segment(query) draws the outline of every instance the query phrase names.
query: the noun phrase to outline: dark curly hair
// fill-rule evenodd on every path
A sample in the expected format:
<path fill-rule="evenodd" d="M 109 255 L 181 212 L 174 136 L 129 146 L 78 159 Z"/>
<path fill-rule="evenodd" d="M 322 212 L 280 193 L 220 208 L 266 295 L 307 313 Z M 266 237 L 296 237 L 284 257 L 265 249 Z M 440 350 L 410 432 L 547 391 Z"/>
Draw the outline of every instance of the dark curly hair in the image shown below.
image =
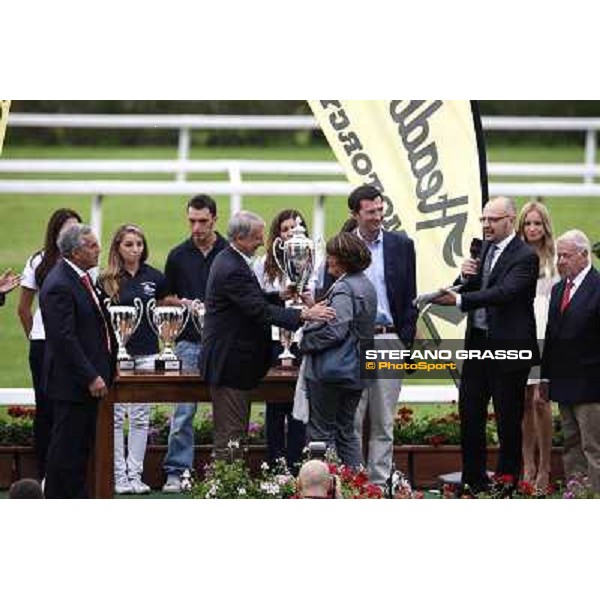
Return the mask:
<path fill-rule="evenodd" d="M 355 234 L 343 232 L 330 239 L 326 245 L 326 251 L 327 255 L 336 257 L 344 271 L 349 274 L 357 273 L 366 269 L 371 263 L 371 252 L 363 241 Z"/>
<path fill-rule="evenodd" d="M 302 226 L 306 229 L 305 234 L 309 236 L 308 230 L 305 219 L 299 211 L 295 209 L 285 209 L 277 214 L 271 223 L 268 239 L 266 247 L 265 262 L 264 272 L 266 281 L 272 285 L 276 280 L 281 279 L 282 275 L 280 270 L 277 265 L 273 253 L 273 243 L 276 238 L 280 236 L 280 230 L 282 223 L 290 219 L 295 219 L 300 216 Z M 278 256 L 281 262 L 283 262 L 283 256 Z"/>
<path fill-rule="evenodd" d="M 50 218 L 47 227 L 45 237 L 44 247 L 35 254 L 31 260 L 42 253 L 42 259 L 35 272 L 35 280 L 39 290 L 40 289 L 47 275 L 60 257 L 60 253 L 57 244 L 57 240 L 64 223 L 70 219 L 76 219 L 80 224 L 82 221 L 80 215 L 74 210 L 67 208 L 62 208 L 55 211 Z"/>

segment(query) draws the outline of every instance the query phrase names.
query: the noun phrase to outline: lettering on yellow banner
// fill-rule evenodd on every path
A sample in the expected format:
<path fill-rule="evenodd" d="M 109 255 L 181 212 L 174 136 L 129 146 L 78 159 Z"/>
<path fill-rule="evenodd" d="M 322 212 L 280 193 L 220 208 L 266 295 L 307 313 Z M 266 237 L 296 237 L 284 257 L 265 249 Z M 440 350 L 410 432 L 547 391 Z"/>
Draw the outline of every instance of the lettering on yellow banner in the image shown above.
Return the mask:
<path fill-rule="evenodd" d="M 337 133 L 337 138 L 350 160 L 351 165 L 356 175 L 360 177 L 364 183 L 372 185 L 382 192 L 382 199 L 385 205 L 383 221 L 383 225 L 386 230 L 393 231 L 401 229 L 401 218 L 394 210 L 394 206 L 391 200 L 385 193 L 385 189 L 377 173 L 374 169 L 372 161 L 362 144 L 358 135 L 351 127 L 351 122 L 346 112 L 343 108 L 340 100 L 320 100 L 320 106 L 327 112 L 330 125 Z"/>
<path fill-rule="evenodd" d="M 8 120 L 8 116 L 11 100 L 0 100 L 0 155 L 2 152 L 3 144 Z"/>
<path fill-rule="evenodd" d="M 425 101 L 394 100 L 390 104 L 390 115 L 398 127 L 398 132 L 402 145 L 406 151 L 411 171 L 415 179 L 415 194 L 418 200 L 417 209 L 424 219 L 416 222 L 417 231 L 425 229 L 444 228 L 449 225 L 453 225 L 444 242 L 442 255 L 445 263 L 452 267 L 458 266 L 455 257 L 463 258 L 463 237 L 468 215 L 468 196 L 451 198 L 448 193 L 442 193 L 433 200 L 431 199 L 443 189 L 444 176 L 439 164 L 438 152 L 435 140 L 430 140 L 430 129 L 428 121 L 443 105 L 442 101 L 436 100 L 419 113 Z M 449 210 L 464 205 L 464 211 L 450 214 Z"/>

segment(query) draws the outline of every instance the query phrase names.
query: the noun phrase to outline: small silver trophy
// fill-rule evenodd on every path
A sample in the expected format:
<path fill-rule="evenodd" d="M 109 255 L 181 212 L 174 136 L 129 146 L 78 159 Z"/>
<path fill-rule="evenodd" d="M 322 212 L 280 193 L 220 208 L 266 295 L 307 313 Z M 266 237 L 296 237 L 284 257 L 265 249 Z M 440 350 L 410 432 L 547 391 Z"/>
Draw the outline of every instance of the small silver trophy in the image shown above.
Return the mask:
<path fill-rule="evenodd" d="M 199 335 L 202 336 L 202 332 L 204 327 L 204 323 L 205 315 L 206 311 L 204 303 L 198 299 L 194 299 L 191 303 L 189 309 L 192 321 Z"/>
<path fill-rule="evenodd" d="M 278 356 L 280 363 L 280 368 L 284 370 L 291 369 L 293 368 L 293 362 L 296 357 L 291 351 L 291 346 L 293 342 L 294 334 L 293 332 L 279 327 L 279 340 L 283 347 L 283 351 Z"/>
<path fill-rule="evenodd" d="M 135 362 L 126 350 L 126 344 L 137 329 L 141 321 L 143 314 L 143 304 L 141 298 L 134 298 L 134 306 L 116 305 L 111 305 L 109 298 L 105 302 L 108 311 L 110 315 L 110 321 L 116 337 L 118 344 L 117 364 L 121 371 L 132 371 L 135 367 Z"/>
<path fill-rule="evenodd" d="M 185 306 L 163 306 L 157 307 L 155 299 L 148 301 L 147 310 L 148 321 L 162 343 L 163 349 L 155 361 L 155 370 L 160 372 L 165 371 L 181 371 L 181 361 L 176 355 L 173 348 L 176 340 L 182 332 L 187 324 L 190 313 Z"/>
<path fill-rule="evenodd" d="M 295 292 L 291 308 L 303 308 L 301 297 L 303 290 L 313 271 L 314 265 L 315 246 L 313 241 L 307 237 L 300 217 L 296 217 L 296 225 L 291 230 L 293 236 L 284 242 L 280 237 L 276 238 L 273 243 L 273 255 L 276 263 L 286 278 L 285 286 L 294 286 Z M 279 255 L 282 255 L 283 263 L 279 261 Z"/>

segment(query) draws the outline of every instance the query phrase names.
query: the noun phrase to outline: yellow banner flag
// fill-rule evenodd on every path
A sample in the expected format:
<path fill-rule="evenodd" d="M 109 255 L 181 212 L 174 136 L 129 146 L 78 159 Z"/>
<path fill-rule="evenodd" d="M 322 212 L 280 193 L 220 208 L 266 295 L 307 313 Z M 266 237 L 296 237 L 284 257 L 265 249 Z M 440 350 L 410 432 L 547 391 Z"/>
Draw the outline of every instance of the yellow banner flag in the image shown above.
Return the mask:
<path fill-rule="evenodd" d="M 370 184 L 380 189 L 385 203 L 384 226 L 387 230 L 404 230 L 415 242 L 417 261 L 417 285 L 419 294 L 449 286 L 458 274 L 462 261 L 468 257 L 472 239 L 481 236 L 480 218 L 482 205 L 487 199 L 487 181 L 485 155 L 479 114 L 476 103 L 468 101 L 356 100 L 322 100 L 308 102 L 338 160 L 342 165 L 350 182 L 355 185 Z M 455 308 L 435 306 L 427 312 L 425 323 L 435 339 L 460 339 L 464 333 L 464 315 Z"/>
<path fill-rule="evenodd" d="M 11 101 L 9 100 L 0 100 L 0 156 L 2 152 L 3 143 L 8 121 L 8 115 L 10 107 Z"/>

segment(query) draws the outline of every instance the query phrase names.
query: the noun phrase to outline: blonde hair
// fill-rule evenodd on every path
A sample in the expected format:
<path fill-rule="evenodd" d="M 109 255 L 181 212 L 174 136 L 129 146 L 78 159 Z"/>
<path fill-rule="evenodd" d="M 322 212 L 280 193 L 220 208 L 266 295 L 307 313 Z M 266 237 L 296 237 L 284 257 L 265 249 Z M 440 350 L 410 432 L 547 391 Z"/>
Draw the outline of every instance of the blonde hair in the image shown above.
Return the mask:
<path fill-rule="evenodd" d="M 538 201 L 530 201 L 525 204 L 521 210 L 518 218 L 517 233 L 521 239 L 527 243 L 525 232 L 525 221 L 528 214 L 533 211 L 537 211 L 541 218 L 544 234 L 540 246 L 536 249 L 540 260 L 540 278 L 547 274 L 554 276 L 556 272 L 555 255 L 555 243 L 553 234 L 551 218 L 548 210 L 544 204 Z"/>
<path fill-rule="evenodd" d="M 124 263 L 119 251 L 119 247 L 125 235 L 131 233 L 140 237 L 143 241 L 144 247 L 140 260 L 140 264 L 144 264 L 147 260 L 149 251 L 147 241 L 142 229 L 138 226 L 133 224 L 125 224 L 118 228 L 113 237 L 109 252 L 107 269 L 99 276 L 99 285 L 112 300 L 116 300 L 118 298 L 123 276 Z"/>

